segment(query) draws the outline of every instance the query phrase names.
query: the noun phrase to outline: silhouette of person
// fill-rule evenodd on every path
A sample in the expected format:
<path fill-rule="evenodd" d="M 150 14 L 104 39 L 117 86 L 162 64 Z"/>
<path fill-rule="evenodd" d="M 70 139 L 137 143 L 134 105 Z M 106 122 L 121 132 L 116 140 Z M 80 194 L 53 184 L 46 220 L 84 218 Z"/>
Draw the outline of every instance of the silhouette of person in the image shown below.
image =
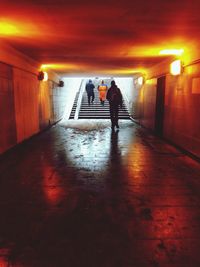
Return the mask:
<path fill-rule="evenodd" d="M 112 82 L 111 80 L 111 86 L 108 90 L 106 98 L 109 102 L 110 107 L 110 111 L 111 127 L 113 131 L 116 125 L 117 130 L 119 128 L 118 121 L 119 105 L 122 109 L 122 95 L 120 90 L 115 83 L 114 79 Z"/>
<path fill-rule="evenodd" d="M 88 100 L 88 105 L 90 105 L 90 103 L 93 103 L 95 95 L 94 94 L 94 89 L 95 87 L 93 83 L 92 84 L 92 80 L 88 80 L 90 81 L 86 84 L 86 89 Z"/>
<path fill-rule="evenodd" d="M 98 86 L 99 96 L 100 101 L 102 106 L 104 106 L 104 103 L 106 99 L 106 95 L 108 88 L 106 84 L 105 84 L 103 80 L 102 80 L 101 84 Z"/>

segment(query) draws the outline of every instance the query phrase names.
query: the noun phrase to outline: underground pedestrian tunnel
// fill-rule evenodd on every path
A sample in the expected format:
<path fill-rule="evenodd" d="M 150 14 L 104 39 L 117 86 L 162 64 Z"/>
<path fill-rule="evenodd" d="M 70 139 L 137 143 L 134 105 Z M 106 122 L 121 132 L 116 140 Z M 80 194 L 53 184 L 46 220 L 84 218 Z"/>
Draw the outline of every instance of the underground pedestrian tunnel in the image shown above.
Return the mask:
<path fill-rule="evenodd" d="M 106 5 L 100 2 L 51 0 L 36 1 L 21 1 L 7 0 L 0 3 L 0 160 L 0 266 L 5 267 L 194 267 L 200 267 L 199 247 L 200 243 L 200 184 L 199 180 L 200 166 L 200 123 L 199 116 L 200 94 L 200 67 L 199 40 L 200 22 L 198 1 L 189 2 L 185 0 L 169 2 L 157 0 L 149 1 L 107 1 Z M 119 115 L 119 129 L 112 132 L 108 101 L 103 108 L 99 101 L 97 88 L 103 79 L 109 87 L 113 79 L 122 92 L 123 106 Z M 88 106 L 85 86 L 90 78 L 96 87 L 94 105 Z"/>

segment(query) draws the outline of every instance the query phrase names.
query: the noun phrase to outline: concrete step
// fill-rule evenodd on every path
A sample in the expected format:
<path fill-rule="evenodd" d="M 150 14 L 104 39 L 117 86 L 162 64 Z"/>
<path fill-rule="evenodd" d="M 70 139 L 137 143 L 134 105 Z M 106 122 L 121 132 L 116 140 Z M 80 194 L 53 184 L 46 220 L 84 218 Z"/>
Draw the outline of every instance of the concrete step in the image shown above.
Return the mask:
<path fill-rule="evenodd" d="M 80 119 L 110 119 L 110 116 L 108 115 L 104 116 L 100 115 L 102 116 L 94 115 L 96 116 L 87 115 L 81 115 L 77 118 Z M 131 117 L 123 116 L 119 116 L 119 119 L 125 119 L 129 120 L 130 118 Z"/>

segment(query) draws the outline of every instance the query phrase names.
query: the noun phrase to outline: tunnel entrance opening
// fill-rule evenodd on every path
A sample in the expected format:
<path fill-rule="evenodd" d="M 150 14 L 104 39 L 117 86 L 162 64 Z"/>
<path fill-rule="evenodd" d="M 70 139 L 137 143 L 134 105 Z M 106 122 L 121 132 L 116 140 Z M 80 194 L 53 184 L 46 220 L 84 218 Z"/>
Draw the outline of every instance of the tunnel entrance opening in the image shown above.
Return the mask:
<path fill-rule="evenodd" d="M 165 90 L 165 83 L 166 77 L 164 76 L 160 77 L 159 77 L 157 81 L 157 87 L 156 100 L 156 104 L 155 121 L 155 132 L 157 136 L 162 137 L 163 135 L 164 117 L 164 108 Z"/>
<path fill-rule="evenodd" d="M 73 103 L 70 103 L 71 113 L 69 107 L 67 112 L 63 120 L 80 119 L 110 119 L 110 112 L 109 103 L 106 98 L 106 94 L 111 85 L 111 81 L 114 80 L 116 81 L 117 85 L 120 89 L 123 96 L 123 102 L 122 106 L 119 110 L 119 119 L 131 119 L 127 107 L 127 101 L 126 90 L 123 89 L 129 88 L 127 90 L 131 87 L 132 83 L 131 83 L 133 79 L 129 79 L 121 78 L 122 79 L 111 77 L 91 77 L 87 78 L 82 78 L 79 88 L 74 95 Z M 89 99 L 86 89 L 86 87 L 90 80 L 93 87 L 93 98 Z M 103 106 L 102 104 L 99 87 L 102 83 L 102 80 L 106 88 L 104 97 Z"/>

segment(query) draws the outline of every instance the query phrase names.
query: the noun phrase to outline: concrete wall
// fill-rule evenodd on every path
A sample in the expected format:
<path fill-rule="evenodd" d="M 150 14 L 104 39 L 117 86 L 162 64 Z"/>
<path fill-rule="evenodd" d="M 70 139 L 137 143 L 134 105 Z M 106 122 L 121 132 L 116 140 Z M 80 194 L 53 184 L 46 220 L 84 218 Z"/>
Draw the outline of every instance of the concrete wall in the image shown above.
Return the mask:
<path fill-rule="evenodd" d="M 13 74 L 12 69 L 11 67 L 4 64 L 0 63 L 0 123 L 1 121 L 0 130 L 0 153 L 1 153 L 15 144 L 17 140 L 16 131 L 15 111 L 14 104 L 14 100 L 13 81 L 12 83 L 13 78 Z"/>
<path fill-rule="evenodd" d="M 200 157 L 200 121 L 199 117 L 200 111 L 200 63 L 193 65 L 185 67 L 184 74 L 178 77 L 172 77 L 171 75 L 167 75 L 166 85 L 165 106 L 164 136 L 164 137 L 168 139 L 192 153 Z"/>
<path fill-rule="evenodd" d="M 45 82 L 43 81 L 38 81 L 37 76 L 40 64 L 28 58 L 8 45 L 0 43 L 0 118 L 1 122 L 0 133 L 0 153 L 2 153 L 13 146 L 39 132 L 55 122 L 61 119 L 64 113 L 67 96 L 67 87 L 58 87 L 59 77 L 53 73 L 49 73 L 49 80 Z"/>
<path fill-rule="evenodd" d="M 147 83 L 143 86 L 137 86 L 139 87 L 138 90 L 140 93 L 138 101 L 139 101 L 139 105 L 137 106 L 139 110 L 138 109 L 138 114 L 140 114 L 140 118 L 138 121 L 143 125 L 148 128 L 152 130 L 154 130 L 155 122 L 155 117 L 156 105 L 155 107 L 156 101 L 156 97 L 157 79 L 151 79 L 147 81 Z"/>
<path fill-rule="evenodd" d="M 137 101 L 138 102 L 137 111 L 140 115 L 138 121 L 147 128 L 154 130 L 155 124 L 156 87 L 157 78 L 163 75 L 166 75 L 165 94 L 164 117 L 164 128 L 163 137 L 200 158 L 200 122 L 199 118 L 200 96 L 200 62 L 195 59 L 195 63 L 191 63 L 184 67 L 184 71 L 181 75 L 173 76 L 169 73 L 169 62 L 166 61 L 149 70 L 148 77 L 144 86 L 140 87 L 140 92 Z"/>

